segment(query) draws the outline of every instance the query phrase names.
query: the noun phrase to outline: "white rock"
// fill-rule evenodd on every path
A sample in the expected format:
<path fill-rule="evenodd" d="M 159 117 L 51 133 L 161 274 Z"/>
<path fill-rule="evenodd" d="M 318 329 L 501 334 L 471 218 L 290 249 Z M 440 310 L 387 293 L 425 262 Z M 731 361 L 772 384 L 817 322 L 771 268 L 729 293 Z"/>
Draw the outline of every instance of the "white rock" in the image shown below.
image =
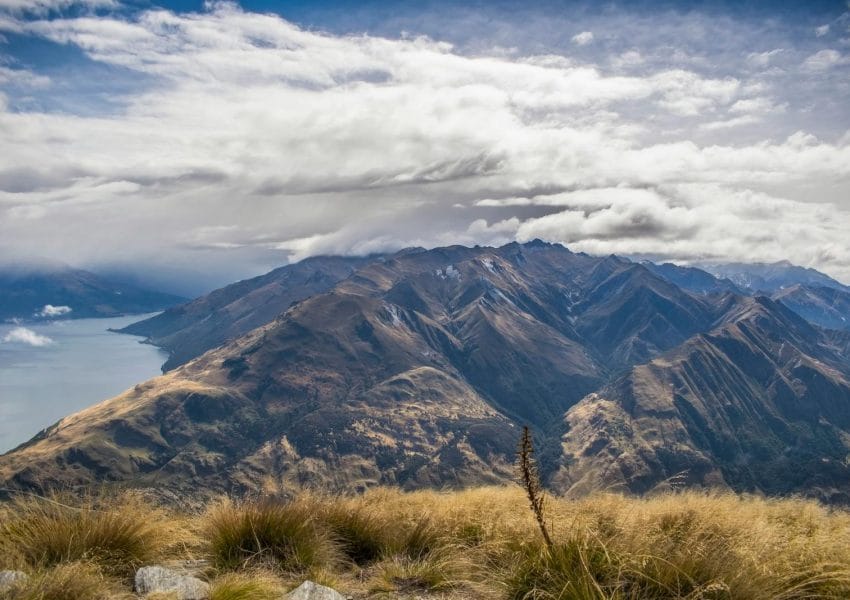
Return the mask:
<path fill-rule="evenodd" d="M 454 265 L 448 265 L 444 271 L 446 276 L 450 278 L 460 280 L 461 278 L 461 273 L 456 269 Z"/>
<path fill-rule="evenodd" d="M 139 569 L 135 576 L 135 591 L 143 595 L 156 592 L 171 593 L 175 594 L 178 600 L 207 600 L 210 595 L 210 588 L 208 584 L 195 577 L 190 576 L 159 566 L 150 566 Z"/>
<path fill-rule="evenodd" d="M 334 589 L 324 586 L 318 584 L 308 580 L 304 582 L 297 588 L 285 596 L 285 600 L 346 600 L 346 598 Z"/>
<path fill-rule="evenodd" d="M 0 592 L 7 591 L 19 583 L 22 583 L 28 579 L 28 576 L 24 573 L 20 571 L 0 570 Z"/>

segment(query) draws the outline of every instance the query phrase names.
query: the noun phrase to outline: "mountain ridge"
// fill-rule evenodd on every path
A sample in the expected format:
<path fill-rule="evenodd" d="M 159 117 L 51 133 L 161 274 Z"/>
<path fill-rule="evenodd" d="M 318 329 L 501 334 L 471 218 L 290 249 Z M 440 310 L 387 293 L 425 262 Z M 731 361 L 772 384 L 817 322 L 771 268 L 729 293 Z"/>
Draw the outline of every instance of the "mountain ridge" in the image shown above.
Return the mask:
<path fill-rule="evenodd" d="M 562 489 L 573 492 L 602 487 L 644 492 L 648 483 L 680 478 L 679 483 L 728 486 L 738 490 L 782 494 L 803 490 L 833 501 L 848 503 L 848 489 L 831 487 L 850 476 L 847 464 L 850 393 L 850 369 L 845 358 L 835 353 L 822 333 L 784 306 L 763 296 L 751 300 L 711 332 L 700 334 L 668 354 L 633 368 L 631 372 L 586 398 L 567 413 L 563 439 L 565 461 L 555 479 Z M 719 378 L 727 385 L 716 385 Z"/>
<path fill-rule="evenodd" d="M 167 309 L 163 313 L 123 328 L 118 332 L 146 337 L 148 342 L 169 352 L 169 358 L 163 366 L 164 371 L 174 368 L 225 342 L 269 322 L 292 303 L 328 289 L 352 273 L 354 268 L 367 262 L 375 257 L 321 257 L 309 258 L 293 265 L 284 266 L 263 275 L 229 285 L 187 303 Z"/>
<path fill-rule="evenodd" d="M 0 459 L 0 480 L 6 487 L 47 488 L 109 480 L 194 494 L 251 490 L 271 477 L 285 486 L 315 485 L 343 492 L 385 483 L 405 487 L 472 485 L 510 480 L 518 428 L 529 423 L 539 436 L 541 467 L 550 487 L 568 493 L 609 486 L 640 492 L 659 488 L 686 467 L 690 484 L 782 493 L 812 493 L 839 503 L 849 496 L 844 471 L 832 464 L 850 447 L 850 336 L 814 326 L 777 301 L 727 291 L 705 294 L 685 290 L 643 266 L 614 256 L 600 258 L 573 253 L 563 246 L 539 242 L 490 248 L 456 246 L 390 255 L 367 261 L 325 291 L 296 300 L 272 320 L 114 398 L 64 420 Z M 825 445 L 810 456 L 802 451 L 773 464 L 758 453 L 790 440 L 813 445 L 819 427 L 797 405 L 816 408 L 829 423 Z M 741 421 L 767 441 L 741 439 L 737 453 L 717 452 L 706 439 L 732 440 L 728 415 L 743 415 L 749 405 L 764 407 L 766 421 Z M 779 474 L 802 464 L 815 470 L 814 480 L 795 479 L 783 489 L 740 474 L 739 462 Z M 676 432 L 679 442 L 668 448 L 653 437 L 657 427 Z M 634 435 L 623 437 L 635 409 L 649 415 Z M 683 389 L 675 403 L 666 390 L 674 381 Z M 833 405 L 820 398 L 824 393 L 838 393 Z"/>

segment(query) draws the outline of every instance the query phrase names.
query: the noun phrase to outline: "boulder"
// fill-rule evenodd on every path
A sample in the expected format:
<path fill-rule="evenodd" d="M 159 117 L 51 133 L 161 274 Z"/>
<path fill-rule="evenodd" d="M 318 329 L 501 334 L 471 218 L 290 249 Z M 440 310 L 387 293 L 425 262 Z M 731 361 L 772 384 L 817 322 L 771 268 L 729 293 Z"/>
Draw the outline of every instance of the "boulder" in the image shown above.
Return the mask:
<path fill-rule="evenodd" d="M 25 582 L 29 578 L 26 574 L 20 571 L 4 570 L 0 570 L 0 593 L 9 590 L 18 584 Z"/>
<path fill-rule="evenodd" d="M 165 593 L 174 594 L 178 600 L 208 600 L 210 593 L 210 585 L 197 578 L 160 566 L 148 566 L 137 570 L 135 577 L 135 590 L 138 594 L 145 595 L 153 593 Z"/>
<path fill-rule="evenodd" d="M 304 582 L 298 587 L 285 596 L 285 600 L 346 600 L 346 598 L 334 589 L 324 586 L 318 584 L 308 580 Z"/>

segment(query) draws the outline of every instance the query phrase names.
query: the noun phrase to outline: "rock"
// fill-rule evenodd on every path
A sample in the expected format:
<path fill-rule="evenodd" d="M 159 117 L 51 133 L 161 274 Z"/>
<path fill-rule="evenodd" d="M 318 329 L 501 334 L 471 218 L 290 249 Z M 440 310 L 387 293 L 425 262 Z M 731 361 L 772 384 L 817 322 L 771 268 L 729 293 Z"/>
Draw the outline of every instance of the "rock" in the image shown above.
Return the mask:
<path fill-rule="evenodd" d="M 207 600 L 210 595 L 210 588 L 208 584 L 195 577 L 190 576 L 159 566 L 150 566 L 139 569 L 135 576 L 135 591 L 140 594 L 161 593 L 171 593 L 176 595 L 177 600 Z"/>
<path fill-rule="evenodd" d="M 318 584 L 308 580 L 304 582 L 298 587 L 285 596 L 285 600 L 346 600 L 346 598 L 334 589 L 324 586 Z"/>
<path fill-rule="evenodd" d="M 26 574 L 20 571 L 0 570 L 0 592 L 6 591 L 16 586 L 17 584 L 25 582 L 28 578 Z"/>

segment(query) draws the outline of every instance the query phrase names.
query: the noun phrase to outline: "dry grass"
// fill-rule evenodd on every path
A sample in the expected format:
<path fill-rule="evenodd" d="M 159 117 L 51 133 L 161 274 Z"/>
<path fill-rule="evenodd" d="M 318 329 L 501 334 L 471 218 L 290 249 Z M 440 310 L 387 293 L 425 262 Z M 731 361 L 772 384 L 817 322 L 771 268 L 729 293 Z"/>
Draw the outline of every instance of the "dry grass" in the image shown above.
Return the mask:
<path fill-rule="evenodd" d="M 395 536 L 388 528 L 380 512 L 374 508 L 361 505 L 355 500 L 319 498 L 313 497 L 311 504 L 320 508 L 315 515 L 333 535 L 338 544 L 339 549 L 349 561 L 361 566 L 367 565 L 381 558 L 391 550 Z"/>
<path fill-rule="evenodd" d="M 224 499 L 212 505 L 203 517 L 203 529 L 207 542 L 207 552 L 216 567 L 223 570 L 234 570 L 265 565 L 293 573 L 303 573 L 313 568 L 335 565 L 339 560 L 340 554 L 338 546 L 328 530 L 317 520 L 314 508 L 310 502 L 302 501 L 284 503 L 270 499 L 236 502 Z"/>
<path fill-rule="evenodd" d="M 279 579 L 266 573 L 258 572 L 251 573 L 228 573 L 218 578 L 212 582 L 210 600 L 279 600 L 283 595 L 284 587 Z"/>
<path fill-rule="evenodd" d="M 152 507 L 134 495 L 125 493 L 121 495 L 104 495 L 73 499 L 59 495 L 48 498 L 21 497 L 6 507 L 7 514 L 0 526 L 0 549 L 10 557 L 9 561 L 20 567 L 43 568 L 69 562 L 82 561 L 94 564 L 106 574 L 118 576 L 130 576 L 136 568 L 157 559 L 173 536 L 173 524 L 165 513 Z"/>
<path fill-rule="evenodd" d="M 133 597 L 128 590 L 122 590 L 119 584 L 102 575 L 95 565 L 87 563 L 72 562 L 61 564 L 33 575 L 24 583 L 4 592 L 0 592 L 0 600 L 119 600 Z"/>
<path fill-rule="evenodd" d="M 307 493 L 288 503 L 269 500 L 239 502 L 223 499 L 199 515 L 163 514 L 131 496 L 110 499 L 95 513 L 92 500 L 83 502 L 83 511 L 69 511 L 30 499 L 1 507 L 0 554 L 35 575 L 28 589 L 61 576 L 61 569 L 91 568 L 87 581 L 96 581 L 99 590 L 116 588 L 130 567 L 164 558 L 207 558 L 212 562 L 213 600 L 270 598 L 308 577 L 357 595 L 393 593 L 512 599 L 677 600 L 785 600 L 850 597 L 850 513 L 803 500 L 770 500 L 732 495 L 689 492 L 644 499 L 602 494 L 578 502 L 549 498 L 545 517 L 554 545 L 547 547 L 521 488 L 494 487 L 447 493 L 428 491 L 408 493 L 378 488 L 359 496 L 330 498 Z M 20 598 L 63 598 L 59 596 L 29 594 Z M 79 598 L 97 597 L 80 592 Z"/>

